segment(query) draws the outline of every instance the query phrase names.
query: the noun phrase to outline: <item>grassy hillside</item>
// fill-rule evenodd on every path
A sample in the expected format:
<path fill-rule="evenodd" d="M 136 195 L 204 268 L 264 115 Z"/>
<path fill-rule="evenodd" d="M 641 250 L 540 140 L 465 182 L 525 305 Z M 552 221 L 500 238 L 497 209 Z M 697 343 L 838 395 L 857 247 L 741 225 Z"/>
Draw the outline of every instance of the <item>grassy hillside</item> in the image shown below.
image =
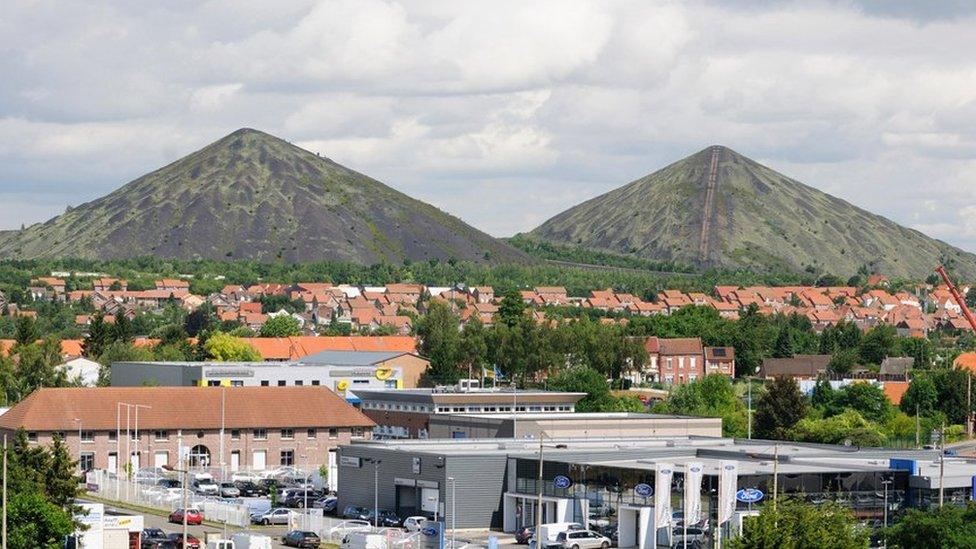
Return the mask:
<path fill-rule="evenodd" d="M 526 255 L 428 204 L 415 200 L 373 179 L 260 131 L 242 129 L 165 167 L 148 174 L 99 199 L 77 207 L 45 223 L 32 226 L 0 240 L 0 257 L 23 259 L 61 257 L 110 259 L 150 255 L 183 259 L 247 259 L 294 262 L 336 260 L 366 264 L 412 260 L 526 261 Z"/>
<path fill-rule="evenodd" d="M 531 236 L 548 242 L 622 254 L 649 261 L 768 272 L 829 272 L 846 278 L 861 269 L 906 278 L 924 279 L 938 263 L 948 263 L 964 278 L 976 277 L 976 256 L 805 185 L 724 147 L 711 147 L 649 175 L 562 212 L 532 231 Z"/>

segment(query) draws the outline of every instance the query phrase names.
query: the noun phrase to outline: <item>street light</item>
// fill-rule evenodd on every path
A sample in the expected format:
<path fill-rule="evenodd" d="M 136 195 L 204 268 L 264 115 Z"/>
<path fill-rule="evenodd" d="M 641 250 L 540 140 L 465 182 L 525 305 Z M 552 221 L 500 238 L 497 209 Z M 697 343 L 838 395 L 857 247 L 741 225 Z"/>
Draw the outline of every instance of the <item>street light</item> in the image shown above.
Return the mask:
<path fill-rule="evenodd" d="M 447 477 L 447 482 L 451 484 L 451 549 L 454 549 L 456 544 L 456 496 L 455 498 L 456 490 L 456 479 L 453 477 Z"/>
<path fill-rule="evenodd" d="M 375 458 L 363 458 L 365 462 L 374 464 L 374 518 L 373 516 L 374 527 L 378 527 L 378 472 L 379 464 L 383 461 Z"/>
<path fill-rule="evenodd" d="M 187 506 L 187 492 L 188 470 L 175 468 L 167 464 L 162 466 L 162 468 L 168 471 L 182 473 L 183 477 L 183 480 L 181 484 L 182 498 L 182 541 L 183 547 L 186 547 L 188 536 L 188 526 L 187 517 L 188 513 Z M 181 455 L 181 462 L 183 459 Z"/>
<path fill-rule="evenodd" d="M 884 530 L 883 539 L 883 547 L 887 549 L 887 538 L 888 516 L 888 486 L 892 483 L 892 479 L 886 478 L 881 481 L 884 488 L 884 498 L 883 521 Z"/>
<path fill-rule="evenodd" d="M 748 433 L 747 438 L 751 440 L 752 438 L 752 391 L 751 391 L 753 376 L 746 376 L 748 397 L 748 410 L 747 414 L 748 418 L 747 425 Z M 755 373 L 758 374 L 760 368 L 757 366 L 755 369 Z"/>
<path fill-rule="evenodd" d="M 539 459 L 537 487 L 538 491 L 538 507 L 537 511 L 535 536 L 536 540 L 536 549 L 542 549 L 543 545 L 541 538 L 541 532 L 543 509 L 543 466 L 544 462 L 543 453 L 544 446 L 543 442 L 546 437 L 551 438 L 542 431 L 539 432 Z M 550 448 L 561 449 L 567 448 L 567 444 L 556 444 L 549 446 Z"/>

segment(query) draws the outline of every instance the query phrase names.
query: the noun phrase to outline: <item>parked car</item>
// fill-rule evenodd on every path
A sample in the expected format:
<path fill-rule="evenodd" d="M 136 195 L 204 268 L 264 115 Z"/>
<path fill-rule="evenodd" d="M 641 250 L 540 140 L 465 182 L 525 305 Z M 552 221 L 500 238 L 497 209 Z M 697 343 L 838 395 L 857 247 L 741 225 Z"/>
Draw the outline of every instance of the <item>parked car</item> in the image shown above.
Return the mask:
<path fill-rule="evenodd" d="M 142 530 L 141 537 L 141 545 L 142 549 L 155 549 L 159 544 L 170 541 L 168 536 L 162 529 L 156 528 L 146 528 Z"/>
<path fill-rule="evenodd" d="M 283 544 L 287 546 L 301 548 L 318 549 L 322 541 L 316 533 L 309 531 L 294 530 L 285 534 L 282 540 Z"/>
<path fill-rule="evenodd" d="M 202 512 L 199 510 L 190 508 L 185 511 L 186 517 L 186 521 L 188 525 L 198 525 L 202 524 L 203 516 Z M 182 524 L 184 520 L 184 509 L 180 508 L 173 511 L 168 518 L 169 522 L 173 523 Z"/>
<path fill-rule="evenodd" d="M 329 514 L 335 513 L 337 509 L 337 497 L 331 495 L 316 499 L 311 506 L 314 508 L 322 508 L 324 513 Z"/>
<path fill-rule="evenodd" d="M 257 482 L 261 477 L 255 473 L 242 471 L 239 471 L 232 473 L 230 478 L 232 482 Z"/>
<path fill-rule="evenodd" d="M 241 493 L 239 489 L 234 483 L 230 482 L 224 482 L 219 485 L 219 496 L 225 498 L 237 498 L 241 496 Z"/>
<path fill-rule="evenodd" d="M 352 506 L 347 506 L 342 513 L 342 518 L 347 519 L 360 520 L 367 521 L 371 514 L 371 510 L 364 507 Z"/>
<path fill-rule="evenodd" d="M 211 479 L 205 478 L 199 478 L 194 480 L 192 484 L 193 489 L 197 494 L 214 496 L 218 495 L 220 489 L 218 484 Z"/>
<path fill-rule="evenodd" d="M 522 527 L 516 531 L 515 535 L 515 539 L 517 544 L 528 544 L 530 539 L 534 536 L 535 528 L 533 527 Z"/>
<path fill-rule="evenodd" d="M 307 495 L 301 491 L 296 492 L 287 492 L 284 497 L 280 501 L 281 505 L 290 508 L 304 508 L 306 504 L 311 505 L 315 502 L 315 494 L 310 491 Z"/>
<path fill-rule="evenodd" d="M 174 543 L 174 545 L 180 549 L 203 549 L 200 540 L 192 535 L 188 535 L 184 543 L 182 533 L 173 533 L 169 535 L 169 540 Z"/>
<path fill-rule="evenodd" d="M 379 509 L 377 512 L 377 519 L 375 519 L 371 509 L 365 520 L 378 527 L 399 527 L 403 520 L 392 511 L 384 509 Z"/>
<path fill-rule="evenodd" d="M 173 488 L 182 488 L 182 484 L 180 480 L 168 478 L 163 478 L 158 480 L 156 484 L 161 487 L 166 489 Z"/>
<path fill-rule="evenodd" d="M 288 524 L 290 515 L 293 514 L 291 510 L 284 508 L 275 508 L 264 512 L 251 514 L 250 520 L 254 524 L 270 525 L 273 524 L 279 525 Z"/>
<path fill-rule="evenodd" d="M 142 484 L 156 484 L 160 478 L 166 478 L 169 476 L 169 472 L 159 467 L 153 467 L 149 468 L 144 468 L 137 471 L 133 477 L 136 482 Z"/>
<path fill-rule="evenodd" d="M 329 537 L 333 539 L 341 537 L 353 532 L 359 532 L 368 531 L 372 529 L 371 524 L 363 520 L 346 520 L 333 527 L 329 531 Z"/>
<path fill-rule="evenodd" d="M 239 490 L 240 496 L 247 497 L 260 497 L 268 494 L 268 490 L 264 487 L 252 481 L 235 481 L 234 484 L 237 488 Z"/>
<path fill-rule="evenodd" d="M 556 537 L 556 545 L 565 549 L 608 549 L 612 543 L 610 539 L 598 533 L 591 530 L 569 530 L 571 531 L 560 532 Z"/>
<path fill-rule="evenodd" d="M 422 530 L 426 524 L 430 520 L 426 517 L 422 516 L 411 516 L 403 520 L 403 527 L 409 532 L 416 532 Z"/>

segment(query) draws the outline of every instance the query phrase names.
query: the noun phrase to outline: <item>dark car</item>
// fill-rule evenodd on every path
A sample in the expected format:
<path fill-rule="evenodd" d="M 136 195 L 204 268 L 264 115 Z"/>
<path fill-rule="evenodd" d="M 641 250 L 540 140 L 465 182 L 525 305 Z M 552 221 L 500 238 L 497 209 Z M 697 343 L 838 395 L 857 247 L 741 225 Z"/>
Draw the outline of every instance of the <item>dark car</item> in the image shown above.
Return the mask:
<path fill-rule="evenodd" d="M 319 537 L 316 533 L 308 531 L 293 530 L 285 534 L 282 540 L 284 545 L 292 547 L 316 549 L 320 547 L 321 541 Z"/>
<path fill-rule="evenodd" d="M 373 511 L 364 507 L 348 506 L 343 510 L 342 518 L 356 520 L 369 520 Z"/>
<path fill-rule="evenodd" d="M 334 514 L 337 510 L 337 496 L 328 495 L 317 499 L 312 503 L 312 507 L 322 509 L 325 514 Z"/>
<path fill-rule="evenodd" d="M 157 481 L 157 485 L 165 489 L 174 488 L 180 488 L 183 486 L 179 480 L 175 479 L 164 478 Z"/>
<path fill-rule="evenodd" d="M 310 491 L 307 496 L 304 492 L 287 492 L 280 501 L 280 504 L 285 507 L 294 508 L 303 508 L 307 505 L 312 506 L 315 500 L 315 495 Z"/>
<path fill-rule="evenodd" d="M 528 544 L 529 539 L 533 537 L 535 529 L 534 527 L 522 527 L 516 531 L 515 535 L 515 539 L 517 544 Z"/>
<path fill-rule="evenodd" d="M 169 535 L 169 539 L 178 549 L 201 549 L 202 546 L 200 540 L 192 535 L 188 535 L 184 544 L 184 542 L 182 533 L 174 533 Z"/>
<path fill-rule="evenodd" d="M 240 492 L 241 497 L 259 497 L 268 495 L 268 489 L 251 481 L 239 481 L 234 483 Z"/>
<path fill-rule="evenodd" d="M 155 549 L 158 545 L 169 541 L 169 537 L 162 529 L 156 528 L 144 528 L 141 534 L 141 547 L 144 549 Z"/>
<path fill-rule="evenodd" d="M 373 513 L 371 510 L 365 520 L 366 520 L 378 527 L 399 527 L 402 523 L 402 519 L 393 512 L 389 510 L 380 509 L 378 512 L 378 520 L 374 520 Z"/>

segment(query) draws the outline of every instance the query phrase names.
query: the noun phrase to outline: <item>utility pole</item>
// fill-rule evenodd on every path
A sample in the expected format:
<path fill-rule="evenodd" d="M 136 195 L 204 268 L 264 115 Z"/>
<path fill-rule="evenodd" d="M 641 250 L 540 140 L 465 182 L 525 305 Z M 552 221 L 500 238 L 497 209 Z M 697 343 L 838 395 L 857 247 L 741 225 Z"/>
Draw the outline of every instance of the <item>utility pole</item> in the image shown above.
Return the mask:
<path fill-rule="evenodd" d="M 6 433 L 3 438 L 2 488 L 2 549 L 7 549 L 7 453 L 8 449 Z"/>
<path fill-rule="evenodd" d="M 887 538 L 888 516 L 888 486 L 893 482 L 889 479 L 883 479 L 882 482 L 884 489 L 884 500 L 883 521 L 884 531 L 885 533 L 883 539 L 883 548 L 887 549 Z"/>
<path fill-rule="evenodd" d="M 752 393 L 751 389 L 752 385 L 752 380 L 750 375 L 746 377 L 747 384 L 748 390 L 747 388 L 748 395 L 747 402 L 748 400 L 747 423 L 747 437 L 750 441 L 752 438 Z"/>
<path fill-rule="evenodd" d="M 919 405 L 920 404 L 916 403 L 916 408 L 915 423 L 916 427 L 915 436 L 915 445 L 916 449 L 920 447 L 920 422 L 919 409 Z"/>
<path fill-rule="evenodd" d="M 778 444 L 774 446 L 774 453 L 773 476 L 773 496 L 772 507 L 775 515 L 776 510 L 778 494 Z"/>
<path fill-rule="evenodd" d="M 942 508 L 944 503 L 944 468 L 945 446 L 945 422 L 943 421 L 940 432 L 941 443 L 940 448 L 940 462 L 939 485 L 939 508 Z"/>
<path fill-rule="evenodd" d="M 967 438 L 972 438 L 973 433 L 972 414 L 972 373 L 967 370 L 967 407 L 966 420 Z"/>
<path fill-rule="evenodd" d="M 536 542 L 536 549 L 543 549 L 544 543 L 542 539 L 542 532 L 541 528 L 542 524 L 543 508 L 543 445 L 544 435 L 540 431 L 539 440 L 539 452 L 538 475 L 537 481 L 538 503 L 535 534 Z"/>

